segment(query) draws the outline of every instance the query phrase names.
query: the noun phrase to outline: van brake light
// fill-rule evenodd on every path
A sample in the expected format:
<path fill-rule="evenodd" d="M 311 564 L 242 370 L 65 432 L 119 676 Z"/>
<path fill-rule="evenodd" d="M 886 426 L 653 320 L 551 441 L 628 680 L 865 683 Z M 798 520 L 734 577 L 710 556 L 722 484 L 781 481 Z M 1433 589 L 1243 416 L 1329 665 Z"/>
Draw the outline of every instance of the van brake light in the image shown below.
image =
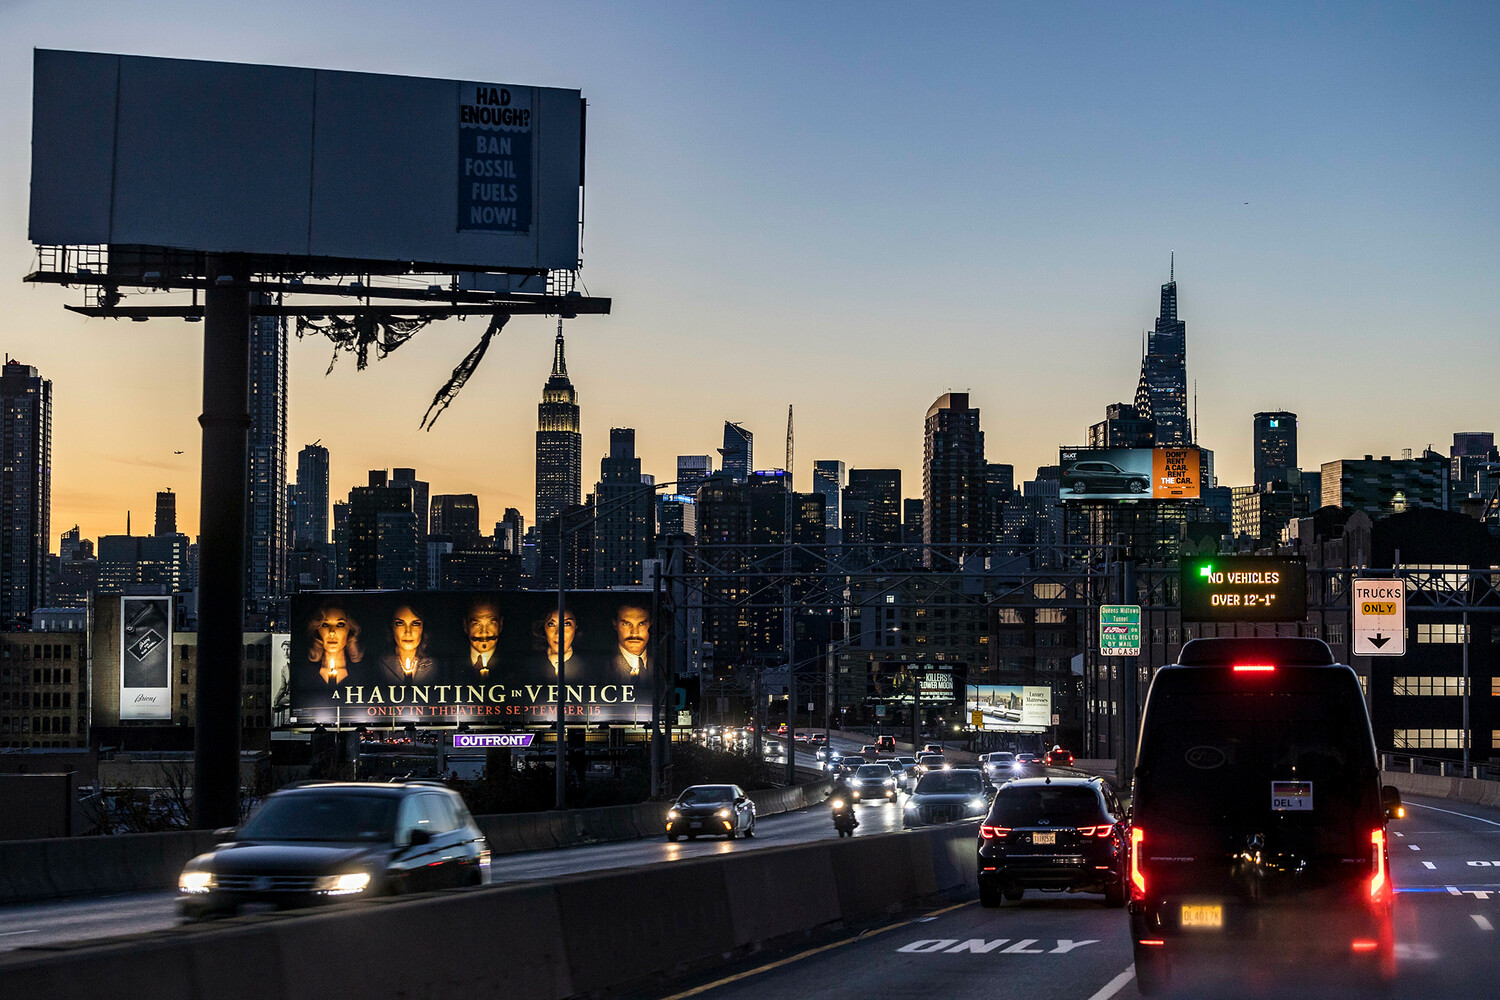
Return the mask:
<path fill-rule="evenodd" d="M 1386 838 L 1384 829 L 1375 829 L 1371 834 L 1376 870 L 1370 881 L 1369 892 L 1372 903 L 1380 904 L 1388 901 L 1391 893 L 1387 870 L 1386 854 L 1385 850 Z"/>
<path fill-rule="evenodd" d="M 1266 664 L 1237 664 L 1232 667 L 1235 672 L 1271 672 L 1276 669 L 1274 665 Z"/>
<path fill-rule="evenodd" d="M 1145 838 L 1144 831 L 1139 827 L 1132 827 L 1130 835 L 1131 841 L 1131 856 L 1130 865 L 1131 893 L 1132 899 L 1137 901 L 1144 900 L 1146 889 L 1146 882 L 1144 874 L 1141 868 L 1141 847 Z"/>

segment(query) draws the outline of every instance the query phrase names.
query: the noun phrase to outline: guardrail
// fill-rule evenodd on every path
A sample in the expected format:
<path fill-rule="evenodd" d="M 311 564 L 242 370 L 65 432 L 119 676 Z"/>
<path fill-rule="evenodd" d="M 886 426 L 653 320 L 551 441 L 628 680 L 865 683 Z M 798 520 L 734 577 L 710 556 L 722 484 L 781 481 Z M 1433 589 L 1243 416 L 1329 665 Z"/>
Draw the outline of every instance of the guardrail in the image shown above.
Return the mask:
<path fill-rule="evenodd" d="M 210 831 L 174 831 L 97 837 L 58 838 L 0 842 L 0 904 L 74 896 L 173 888 L 186 861 L 213 848 L 215 839 Z M 589 809 L 480 816 L 475 818 L 495 854 L 508 854 L 664 835 L 665 813 L 670 804 L 660 802 Z M 769 816 L 804 808 L 824 801 L 830 782 L 818 782 L 749 792 L 759 816 Z"/>
<path fill-rule="evenodd" d="M 1500 763 L 1471 764 L 1466 772 L 1461 762 L 1443 759 L 1391 752 L 1381 754 L 1382 771 L 1404 771 L 1411 774 L 1435 775 L 1439 777 L 1462 777 L 1484 780 L 1500 780 Z"/>
<path fill-rule="evenodd" d="M 659 983 L 664 975 L 717 966 L 730 958 L 882 916 L 924 899 L 975 886 L 975 825 L 970 824 L 766 849 L 562 878 L 553 881 L 372 901 L 343 909 L 242 917 L 59 949 L 19 949 L 0 956 L 0 980 L 7 995 L 133 1000 L 144 994 L 160 1000 L 349 998 L 506 996 L 515 1000 L 555 1000 Z"/>

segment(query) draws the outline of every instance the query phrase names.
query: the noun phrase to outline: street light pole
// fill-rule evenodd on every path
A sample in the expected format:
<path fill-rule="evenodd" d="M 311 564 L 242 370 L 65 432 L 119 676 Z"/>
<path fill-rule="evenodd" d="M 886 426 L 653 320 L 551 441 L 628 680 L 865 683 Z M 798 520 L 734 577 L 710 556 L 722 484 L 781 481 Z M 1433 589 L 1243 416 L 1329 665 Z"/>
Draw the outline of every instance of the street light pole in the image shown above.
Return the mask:
<path fill-rule="evenodd" d="M 565 657 L 566 653 L 565 634 L 565 603 L 567 511 L 560 511 L 558 517 L 557 584 L 557 615 L 556 622 L 557 664 L 555 784 L 555 809 L 566 809 L 566 714 L 567 698 Z M 676 481 L 666 481 L 615 499 L 615 503 L 625 503 L 643 495 L 652 495 L 662 487 L 676 485 Z M 602 512 L 596 501 L 593 516 L 582 521 L 571 530 L 576 531 L 597 520 Z M 656 754 L 657 748 L 653 745 L 651 752 Z"/>

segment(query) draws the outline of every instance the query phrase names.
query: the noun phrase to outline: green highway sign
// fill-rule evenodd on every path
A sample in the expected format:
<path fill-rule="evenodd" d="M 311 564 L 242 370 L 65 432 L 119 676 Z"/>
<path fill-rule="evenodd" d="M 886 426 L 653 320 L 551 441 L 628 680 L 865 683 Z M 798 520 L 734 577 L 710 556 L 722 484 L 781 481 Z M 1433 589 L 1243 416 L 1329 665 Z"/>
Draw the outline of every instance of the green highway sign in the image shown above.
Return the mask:
<path fill-rule="evenodd" d="M 1100 654 L 1106 656 L 1139 656 L 1141 643 L 1141 608 L 1137 605 L 1100 605 Z"/>

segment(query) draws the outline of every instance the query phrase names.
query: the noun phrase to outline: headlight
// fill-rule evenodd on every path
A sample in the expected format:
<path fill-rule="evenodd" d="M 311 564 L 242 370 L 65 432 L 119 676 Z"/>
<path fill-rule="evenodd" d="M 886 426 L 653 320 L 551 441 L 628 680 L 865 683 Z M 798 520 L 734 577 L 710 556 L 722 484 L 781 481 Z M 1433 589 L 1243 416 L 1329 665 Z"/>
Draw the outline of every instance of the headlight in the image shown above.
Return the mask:
<path fill-rule="evenodd" d="M 679 812 L 675 809 L 670 809 L 667 814 L 667 819 L 673 821 L 679 818 Z"/>
<path fill-rule="evenodd" d="M 971 808 L 977 809 L 982 808 L 986 805 L 986 800 L 982 797 L 978 797 L 971 800 L 969 804 Z"/>
<path fill-rule="evenodd" d="M 834 799 L 831 803 L 832 808 L 837 809 L 843 808 L 845 804 L 844 800 L 840 799 Z"/>
<path fill-rule="evenodd" d="M 915 811 L 918 809 L 918 805 L 912 801 L 908 801 L 905 807 L 906 811 Z"/>
<path fill-rule="evenodd" d="M 730 809 L 725 808 L 719 810 L 716 815 L 722 819 L 727 819 L 731 817 L 732 813 Z"/>
<path fill-rule="evenodd" d="M 208 892 L 213 882 L 213 877 L 211 873 L 206 871 L 184 871 L 179 878 L 179 888 L 182 892 L 198 894 Z"/>
<path fill-rule="evenodd" d="M 353 894 L 365 891 L 371 880 L 369 873 L 359 872 L 333 876 L 328 876 L 320 880 L 319 888 L 330 895 L 338 895 Z"/>

